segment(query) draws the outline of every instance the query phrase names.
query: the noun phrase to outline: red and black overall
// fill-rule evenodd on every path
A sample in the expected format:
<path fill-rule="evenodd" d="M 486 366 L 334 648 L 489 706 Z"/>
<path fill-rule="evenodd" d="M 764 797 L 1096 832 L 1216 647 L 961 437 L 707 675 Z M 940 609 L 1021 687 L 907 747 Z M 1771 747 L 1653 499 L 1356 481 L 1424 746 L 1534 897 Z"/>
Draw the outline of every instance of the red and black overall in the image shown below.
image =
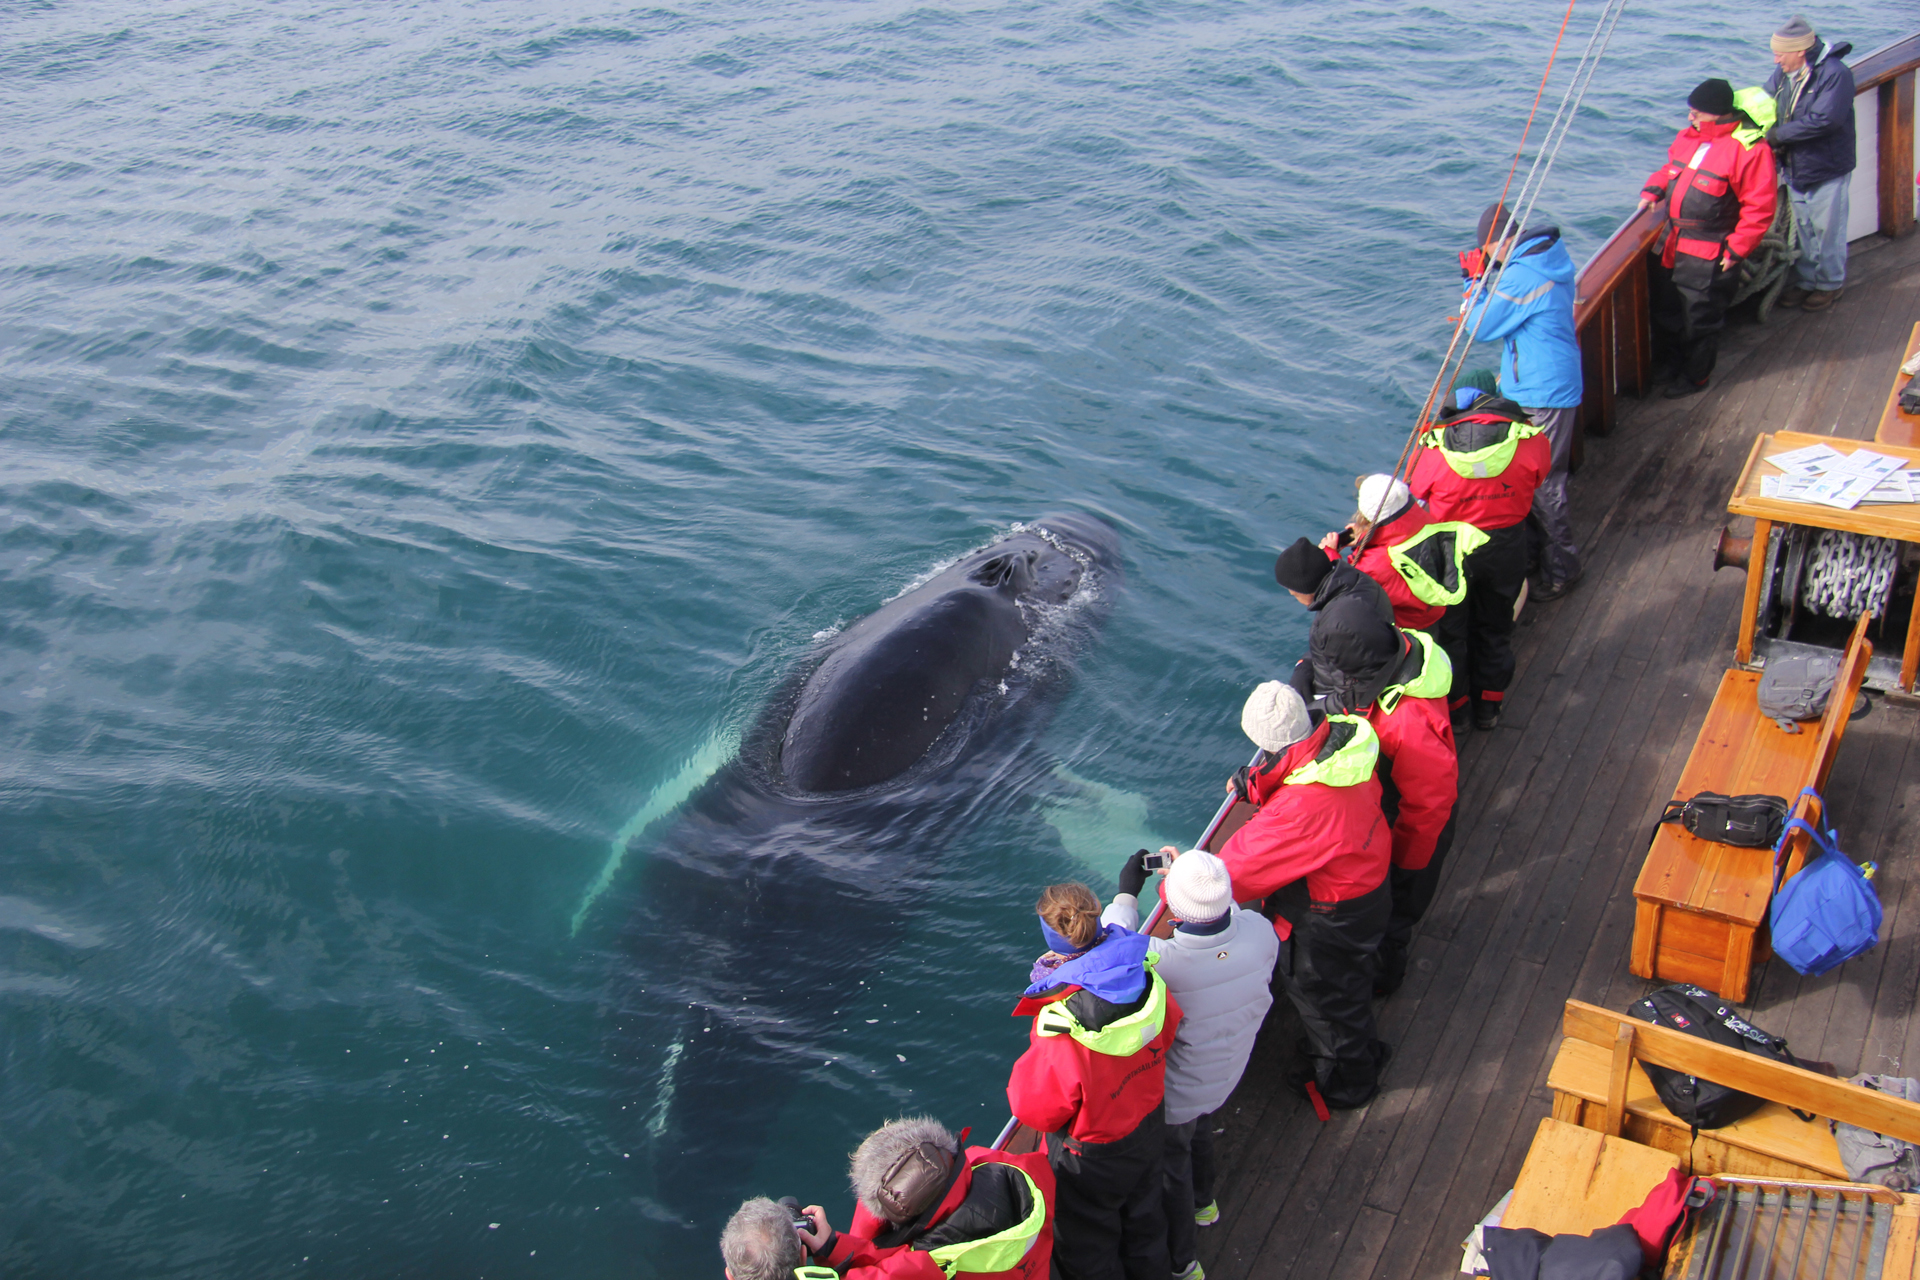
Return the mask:
<path fill-rule="evenodd" d="M 1672 365 L 1676 377 L 1697 386 L 1706 384 L 1714 366 L 1725 312 L 1737 288 L 1739 262 L 1755 250 L 1773 220 L 1778 194 L 1773 154 L 1756 129 L 1737 118 L 1682 129 L 1668 149 L 1668 162 L 1650 176 L 1642 193 L 1665 204 L 1668 222 L 1648 264 L 1656 362 Z"/>

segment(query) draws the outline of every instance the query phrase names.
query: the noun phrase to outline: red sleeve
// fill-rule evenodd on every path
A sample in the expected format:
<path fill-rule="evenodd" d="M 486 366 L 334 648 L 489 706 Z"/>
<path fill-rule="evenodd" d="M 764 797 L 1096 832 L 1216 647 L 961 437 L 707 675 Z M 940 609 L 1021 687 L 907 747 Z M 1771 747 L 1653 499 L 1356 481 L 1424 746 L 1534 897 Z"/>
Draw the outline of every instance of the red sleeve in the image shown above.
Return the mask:
<path fill-rule="evenodd" d="M 1278 800 L 1266 805 L 1231 837 L 1218 854 L 1227 867 L 1236 899 L 1244 902 L 1263 897 L 1317 869 L 1326 859 L 1328 851 L 1306 837 L 1293 813 L 1297 806 Z"/>
<path fill-rule="evenodd" d="M 1394 609 L 1396 624 L 1410 625 L 1402 619 L 1417 617 L 1422 621 L 1418 625 L 1428 624 L 1442 611 L 1419 599 L 1413 592 L 1410 585 L 1394 565 L 1386 548 L 1377 549 L 1370 545 L 1354 565 L 1381 586 Z"/>
<path fill-rule="evenodd" d="M 1737 225 L 1727 239 L 1727 250 L 1736 257 L 1745 258 L 1755 250 L 1770 227 L 1775 216 L 1777 200 L 1777 181 L 1775 161 L 1770 147 L 1765 142 L 1743 149 L 1731 179 L 1739 200 L 1740 213 Z"/>
<path fill-rule="evenodd" d="M 1678 141 L 1678 137 L 1675 144 L 1670 144 L 1668 161 L 1654 171 L 1643 186 L 1642 191 L 1664 198 L 1669 192 L 1671 183 L 1678 175 L 1681 165 L 1672 156 L 1673 147 Z"/>
<path fill-rule="evenodd" d="M 1428 506 L 1433 487 L 1433 475 L 1428 464 L 1435 451 L 1425 446 L 1418 446 L 1407 480 L 1410 493 L 1424 505 Z"/>
<path fill-rule="evenodd" d="M 1073 1042 L 1067 1037 L 1040 1038 L 1034 1035 L 1027 1050 L 1014 1064 L 1007 1084 L 1007 1096 L 1013 1117 L 1044 1134 L 1064 1131 L 1081 1110 L 1081 1077 L 1069 1048 L 1048 1041 L 1065 1040 L 1068 1047 Z"/>
<path fill-rule="evenodd" d="M 946 1273 L 931 1257 L 930 1253 L 907 1248 L 903 1248 L 888 1254 L 875 1264 L 857 1265 L 844 1273 L 843 1280 L 946 1280 Z"/>

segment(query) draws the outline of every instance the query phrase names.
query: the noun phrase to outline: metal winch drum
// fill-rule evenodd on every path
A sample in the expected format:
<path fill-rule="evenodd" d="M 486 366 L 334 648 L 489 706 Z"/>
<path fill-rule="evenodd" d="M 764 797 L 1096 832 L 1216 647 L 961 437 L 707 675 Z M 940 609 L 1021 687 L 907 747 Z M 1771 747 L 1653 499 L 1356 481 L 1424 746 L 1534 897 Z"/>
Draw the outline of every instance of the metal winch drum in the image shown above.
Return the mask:
<path fill-rule="evenodd" d="M 1770 533 L 1763 562 L 1756 635 L 1772 638 L 1786 638 L 1803 610 L 1830 618 L 1850 620 L 1869 610 L 1879 619 L 1886 616 L 1905 545 L 1897 540 L 1806 526 L 1776 525 Z M 1751 571 L 1752 542 L 1724 532 L 1716 548 L 1715 568 L 1735 564 Z"/>

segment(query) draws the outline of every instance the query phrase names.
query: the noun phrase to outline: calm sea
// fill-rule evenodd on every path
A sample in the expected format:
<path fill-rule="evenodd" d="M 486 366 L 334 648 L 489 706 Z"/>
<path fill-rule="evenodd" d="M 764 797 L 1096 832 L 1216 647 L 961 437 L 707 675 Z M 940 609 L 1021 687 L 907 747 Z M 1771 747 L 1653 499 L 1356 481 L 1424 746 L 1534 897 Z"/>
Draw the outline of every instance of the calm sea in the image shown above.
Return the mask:
<path fill-rule="evenodd" d="M 1038 943 L 1027 904 L 1043 882 L 1109 872 L 1138 841 L 1191 838 L 1245 747 L 1235 724 L 1240 696 L 1300 650 L 1305 618 L 1269 581 L 1273 548 L 1341 522 L 1356 473 L 1390 465 L 1444 345 L 1458 249 L 1499 185 L 1559 13 L 1521 0 L 1450 6 L 1154 0 L 933 4 L 716 0 L 662 8 L 532 4 L 22 3 L 0 13 L 0 227 L 0 1272 L 8 1276 L 717 1276 L 712 1234 L 743 1193 L 794 1193 L 845 1214 L 844 1153 L 875 1122 L 912 1110 L 992 1134 L 1024 1028 L 1006 1013 Z M 808 1057 L 750 1168 L 679 1170 L 658 1143 L 665 1047 L 608 1036 L 609 990 L 648 976 L 617 940 L 645 890 L 649 843 L 809 646 L 941 564 L 1050 509 L 1100 513 L 1121 532 L 1127 569 L 1050 720 L 916 858 L 929 887 L 887 936 L 857 1004 L 802 1032 Z M 1615 225 L 1704 75 L 1758 80 L 1776 12 L 1702 0 L 1677 11 L 1628 10 L 1544 200 L 1583 258 Z M 1812 17 L 1867 50 L 1916 26 L 1908 0 L 1828 4 Z M 697 1214 L 671 1207 L 663 1178 L 719 1188 Z"/>

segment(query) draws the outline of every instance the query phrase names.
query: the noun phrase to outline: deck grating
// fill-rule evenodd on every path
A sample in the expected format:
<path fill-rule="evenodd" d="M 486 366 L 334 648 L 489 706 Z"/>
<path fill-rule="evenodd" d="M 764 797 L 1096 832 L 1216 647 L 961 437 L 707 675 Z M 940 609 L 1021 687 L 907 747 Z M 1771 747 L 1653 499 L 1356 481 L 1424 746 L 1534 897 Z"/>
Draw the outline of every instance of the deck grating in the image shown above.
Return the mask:
<path fill-rule="evenodd" d="M 1201 1257 L 1212 1280 L 1398 1280 L 1456 1275 L 1461 1237 L 1513 1181 L 1538 1120 L 1551 1110 L 1545 1080 L 1567 997 L 1621 1008 L 1651 987 L 1626 971 L 1635 879 L 1653 821 L 1679 772 L 1733 648 L 1744 577 L 1711 571 L 1711 541 L 1755 431 L 1780 428 L 1870 438 L 1911 325 L 1920 318 L 1920 236 L 1856 247 L 1847 297 L 1829 314 L 1779 313 L 1768 327 L 1738 322 L 1729 330 L 1714 388 L 1691 400 L 1629 402 L 1612 436 L 1588 439 L 1574 490 L 1575 525 L 1588 561 L 1586 581 L 1565 600 L 1529 609 L 1517 634 L 1519 668 L 1502 728 L 1464 743 L 1459 835 L 1432 912 L 1415 941 L 1407 986 L 1379 1008 L 1383 1035 L 1396 1049 L 1380 1099 L 1324 1125 L 1278 1086 L 1300 1026 L 1284 1001 L 1277 1003 L 1241 1085 L 1218 1118 L 1221 1224 L 1201 1233 Z M 1848 853 L 1877 860 L 1887 923 L 1879 949 L 1819 979 L 1804 979 L 1775 960 L 1761 970 L 1749 1010 L 1756 1023 L 1788 1037 L 1797 1053 L 1851 1071 L 1895 1071 L 1920 1058 L 1920 891 L 1898 853 L 1912 843 L 1920 810 L 1920 713 L 1883 704 L 1848 731 L 1828 790 Z"/>

